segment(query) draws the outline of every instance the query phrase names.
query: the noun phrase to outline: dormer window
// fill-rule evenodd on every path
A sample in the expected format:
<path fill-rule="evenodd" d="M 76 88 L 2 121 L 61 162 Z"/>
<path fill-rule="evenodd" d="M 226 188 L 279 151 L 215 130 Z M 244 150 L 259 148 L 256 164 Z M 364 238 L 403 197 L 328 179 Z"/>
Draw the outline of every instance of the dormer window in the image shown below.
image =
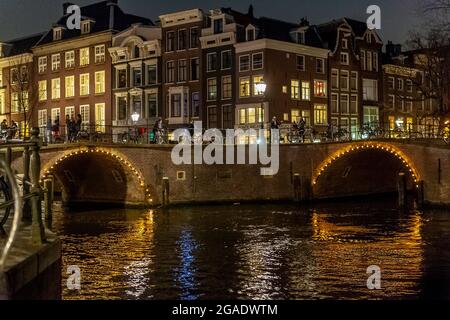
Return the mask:
<path fill-rule="evenodd" d="M 91 23 L 92 21 L 90 20 L 86 20 L 88 21 L 82 21 L 81 24 L 81 33 L 83 34 L 87 34 L 91 32 Z"/>
<path fill-rule="evenodd" d="M 296 39 L 298 44 L 305 44 L 306 40 L 305 42 L 305 32 L 303 31 L 299 32 L 297 32 L 297 39 Z"/>
<path fill-rule="evenodd" d="M 223 32 L 223 19 L 221 18 L 217 19 L 215 19 L 213 23 L 214 29 L 214 34 L 224 33 Z"/>
<path fill-rule="evenodd" d="M 58 28 L 54 28 L 53 31 L 53 40 L 56 41 L 61 40 L 62 38 L 62 36 L 63 28 L 59 27 Z"/>
<path fill-rule="evenodd" d="M 254 41 L 256 38 L 256 28 L 254 26 L 250 25 L 249 25 L 246 30 L 246 41 Z"/>

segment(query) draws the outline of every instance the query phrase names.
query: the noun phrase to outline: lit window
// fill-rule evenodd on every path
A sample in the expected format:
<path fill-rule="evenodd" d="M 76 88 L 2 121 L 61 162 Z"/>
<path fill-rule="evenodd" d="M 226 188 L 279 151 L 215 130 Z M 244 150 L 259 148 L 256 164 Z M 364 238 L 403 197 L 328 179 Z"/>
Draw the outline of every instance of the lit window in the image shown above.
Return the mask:
<path fill-rule="evenodd" d="M 327 116 L 327 106 L 325 105 L 315 105 L 314 108 L 314 121 L 315 125 L 327 125 L 328 121 Z"/>
<path fill-rule="evenodd" d="M 250 78 L 246 77 L 240 79 L 240 97 L 249 97 L 250 95 Z"/>
<path fill-rule="evenodd" d="M 73 51 L 69 51 L 65 53 L 65 68 L 74 68 L 75 66 L 75 52 Z"/>
<path fill-rule="evenodd" d="M 105 92 L 105 71 L 100 71 L 95 73 L 95 92 L 96 94 L 100 94 Z"/>
<path fill-rule="evenodd" d="M 253 92 L 255 96 L 260 96 L 264 95 L 265 92 L 263 91 L 259 91 L 258 88 L 258 84 L 262 83 L 263 81 L 263 76 L 253 76 Z"/>
<path fill-rule="evenodd" d="M 75 96 L 75 77 L 73 76 L 69 76 L 65 78 L 65 96 L 66 98 L 70 98 Z"/>
<path fill-rule="evenodd" d="M 51 80 L 52 88 L 52 99 L 60 99 L 61 91 L 60 82 L 60 78 L 56 78 Z"/>
<path fill-rule="evenodd" d="M 80 77 L 80 95 L 83 96 L 89 95 L 90 92 L 89 87 L 89 74 L 81 74 Z"/>
<path fill-rule="evenodd" d="M 56 54 L 52 55 L 52 71 L 56 71 L 60 69 L 60 67 L 61 59 L 60 54 Z"/>
<path fill-rule="evenodd" d="M 47 57 L 45 56 L 43 57 L 39 57 L 38 60 L 38 71 L 39 73 L 43 73 L 47 71 Z"/>
<path fill-rule="evenodd" d="M 95 63 L 101 63 L 105 62 L 105 45 L 95 46 Z"/>
<path fill-rule="evenodd" d="M 90 106 L 88 105 L 81 105 L 80 108 L 80 113 L 82 120 L 82 128 L 85 129 L 89 126 L 90 122 Z"/>
<path fill-rule="evenodd" d="M 80 49 L 80 66 L 84 66 L 89 65 L 89 48 L 84 48 Z"/>
<path fill-rule="evenodd" d="M 314 95 L 317 97 L 326 97 L 327 95 L 327 86 L 326 81 L 322 80 L 315 80 L 314 83 Z"/>
<path fill-rule="evenodd" d="M 292 122 L 294 122 L 299 123 L 300 117 L 300 111 L 298 109 L 294 109 L 292 110 L 291 111 L 291 116 Z"/>
<path fill-rule="evenodd" d="M 97 103 L 99 104 L 95 104 L 95 118 L 96 132 L 105 132 L 106 128 L 105 127 L 106 123 L 105 112 L 105 104 L 103 103 Z"/>
<path fill-rule="evenodd" d="M 310 85 L 310 82 L 304 81 L 302 81 L 302 100 L 307 101 L 311 100 L 310 99 L 311 93 Z"/>
<path fill-rule="evenodd" d="M 291 83 L 291 99 L 298 100 L 300 98 L 299 89 L 299 81 L 297 80 L 292 80 Z"/>
<path fill-rule="evenodd" d="M 43 101 L 47 100 L 47 81 L 45 80 L 41 81 L 40 80 L 38 84 L 39 88 L 39 101 Z"/>
<path fill-rule="evenodd" d="M 253 124 L 256 123 L 256 109 L 254 108 L 248 108 L 248 122 L 249 124 Z"/>
<path fill-rule="evenodd" d="M 217 80 L 216 78 L 212 78 L 207 80 L 208 102 L 209 101 L 213 101 L 217 99 Z"/>

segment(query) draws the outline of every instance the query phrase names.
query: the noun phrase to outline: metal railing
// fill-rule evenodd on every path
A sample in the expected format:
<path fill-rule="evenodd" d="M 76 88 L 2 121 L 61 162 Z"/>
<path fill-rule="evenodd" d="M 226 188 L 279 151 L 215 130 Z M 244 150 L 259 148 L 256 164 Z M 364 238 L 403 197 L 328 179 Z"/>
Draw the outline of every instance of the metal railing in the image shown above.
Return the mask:
<path fill-rule="evenodd" d="M 377 123 L 367 123 L 359 127 L 326 126 L 308 127 L 299 128 L 287 123 L 279 126 L 281 144 L 289 144 L 345 142 L 357 140 L 404 139 L 417 140 L 421 139 L 434 140 L 438 139 L 446 141 L 449 135 L 449 130 L 445 126 L 431 125 L 420 125 L 392 128 L 388 126 L 382 126 Z M 174 131 L 181 128 L 166 128 L 161 131 L 155 131 L 153 127 L 137 126 L 103 126 L 93 125 L 91 126 L 83 126 L 79 131 L 69 131 L 62 125 L 57 132 L 41 128 L 41 137 L 45 143 L 50 144 L 90 143 L 105 144 L 174 144 L 179 142 L 174 139 Z M 270 141 L 270 127 L 267 123 L 262 125 L 239 127 L 243 130 L 254 129 L 257 133 L 263 127 L 266 132 L 265 137 Z M 203 129 L 201 137 L 195 136 L 193 128 L 185 127 L 186 132 L 191 135 L 193 144 L 199 140 L 208 143 L 208 139 L 203 139 L 203 135 L 207 130 Z M 246 143 L 255 143 L 260 139 L 250 137 Z M 221 132 L 225 138 L 227 129 L 213 129 Z M 235 144 L 243 143 L 236 138 Z"/>
<path fill-rule="evenodd" d="M 31 230 L 30 239 L 33 245 L 39 246 L 46 241 L 45 230 L 42 215 L 41 201 L 43 192 L 40 183 L 40 176 L 41 164 L 40 155 L 41 141 L 39 135 L 39 129 L 36 128 L 31 131 L 31 137 L 27 142 L 15 143 L 8 143 L 0 145 L 0 149 L 4 156 L 4 160 L 0 160 L 1 171 L 5 176 L 7 182 L 6 186 L 11 194 L 11 199 L 0 204 L 0 211 L 13 208 L 13 218 L 9 227 L 7 238 L 2 249 L 0 257 L 0 271 L 4 269 L 5 262 L 17 237 L 22 221 L 27 221 L 31 222 Z M 22 152 L 23 177 L 19 177 L 13 174 L 12 166 L 13 153 Z M 5 225 L 0 225 L 0 229 L 4 230 Z M 11 220 L 7 218 L 5 221 Z"/>

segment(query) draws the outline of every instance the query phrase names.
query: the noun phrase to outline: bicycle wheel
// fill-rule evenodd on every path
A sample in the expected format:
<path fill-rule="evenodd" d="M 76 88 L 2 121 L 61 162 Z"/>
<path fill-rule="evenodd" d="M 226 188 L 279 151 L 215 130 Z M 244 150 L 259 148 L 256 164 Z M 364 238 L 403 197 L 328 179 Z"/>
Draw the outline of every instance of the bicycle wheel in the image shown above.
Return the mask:
<path fill-rule="evenodd" d="M 0 177 L 0 203 L 5 203 L 11 200 L 11 194 L 10 189 L 7 183 L 5 182 L 4 177 Z M 0 228 L 4 226 L 4 225 L 8 219 L 9 215 L 10 215 L 11 207 L 6 207 L 8 208 L 2 209 L 0 211 Z"/>

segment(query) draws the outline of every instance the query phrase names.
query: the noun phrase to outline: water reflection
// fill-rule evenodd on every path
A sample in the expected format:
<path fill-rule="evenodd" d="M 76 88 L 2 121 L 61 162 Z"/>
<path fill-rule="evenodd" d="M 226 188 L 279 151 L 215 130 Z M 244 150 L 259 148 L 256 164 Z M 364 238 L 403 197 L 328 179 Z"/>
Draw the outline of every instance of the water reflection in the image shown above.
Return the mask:
<path fill-rule="evenodd" d="M 230 207 L 206 207 L 178 208 L 162 211 L 140 211 L 120 210 L 71 213 L 58 208 L 52 227 L 64 240 L 64 265 L 79 265 L 82 271 L 82 292 L 63 291 L 65 299 L 252 299 L 370 299 L 449 298 L 448 285 L 450 281 L 450 255 L 447 249 L 450 237 L 450 215 L 441 211 L 400 213 L 394 209 L 395 202 L 386 201 L 327 204 L 310 208 L 301 208 L 291 205 L 250 205 Z M 367 277 L 366 270 L 369 265 L 379 265 L 382 270 L 382 291 L 369 291 L 366 286 Z M 440 289 L 437 294 L 430 284 L 438 285 Z M 440 276 L 441 283 L 437 283 L 436 275 Z M 442 251 L 436 252 L 437 245 Z"/>

